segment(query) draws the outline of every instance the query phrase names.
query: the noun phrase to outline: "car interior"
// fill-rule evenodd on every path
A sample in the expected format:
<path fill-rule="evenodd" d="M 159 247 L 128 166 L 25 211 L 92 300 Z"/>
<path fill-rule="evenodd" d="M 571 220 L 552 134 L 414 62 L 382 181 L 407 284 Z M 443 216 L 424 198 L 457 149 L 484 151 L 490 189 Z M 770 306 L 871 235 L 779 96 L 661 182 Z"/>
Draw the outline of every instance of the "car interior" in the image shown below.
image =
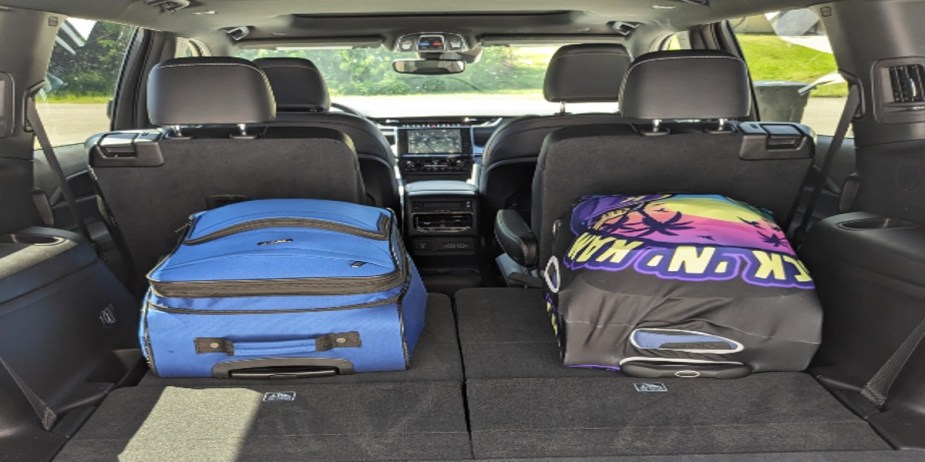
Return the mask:
<path fill-rule="evenodd" d="M 450 460 L 833 461 L 923 461 L 925 456 L 925 32 L 925 2 L 904 0 L 602 0 L 439 3 L 419 1 L 193 0 L 0 0 L 0 461 Z M 283 372 L 251 378 L 161 377 L 144 357 L 142 306 L 152 269 L 177 248 L 199 212 L 259 199 L 323 199 L 390 209 L 427 292 L 425 325 L 406 370 L 311 377 Z M 770 213 L 811 276 L 822 308 L 821 342 L 808 367 L 796 372 L 758 372 L 727 379 L 678 374 L 647 378 L 606 367 L 564 367 L 548 289 L 563 221 L 582 198 L 613 194 L 640 196 L 666 193 L 723 195 Z M 685 228 L 678 217 L 649 224 L 648 233 L 669 236 Z M 791 335 L 781 322 L 772 335 L 785 340 Z"/>

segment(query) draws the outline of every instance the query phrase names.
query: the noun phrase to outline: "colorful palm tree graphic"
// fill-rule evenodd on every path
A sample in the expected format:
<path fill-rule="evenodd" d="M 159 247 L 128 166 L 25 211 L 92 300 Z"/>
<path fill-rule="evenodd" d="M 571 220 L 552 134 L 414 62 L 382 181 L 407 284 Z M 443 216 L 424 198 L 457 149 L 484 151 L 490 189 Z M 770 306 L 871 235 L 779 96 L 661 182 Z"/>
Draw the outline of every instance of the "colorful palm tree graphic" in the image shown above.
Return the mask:
<path fill-rule="evenodd" d="M 597 227 L 602 233 L 609 234 L 615 234 L 619 231 L 629 230 L 628 229 L 627 225 L 630 218 L 630 212 L 626 212 L 621 215 L 607 217 L 607 221 L 605 221 Z"/>
<path fill-rule="evenodd" d="M 636 226 L 642 226 L 631 230 L 641 232 L 635 237 L 644 237 L 653 234 L 660 234 L 668 236 L 678 236 L 677 232 L 687 230 L 694 229 L 694 226 L 688 226 L 694 221 L 686 221 L 682 222 L 683 214 L 678 211 L 670 218 L 664 221 L 661 221 L 653 217 L 646 212 L 645 207 L 637 211 L 642 217 L 641 221 L 634 224 Z"/>
<path fill-rule="evenodd" d="M 595 228 L 603 233 L 614 234 L 621 231 L 625 233 L 639 233 L 634 237 L 643 237 L 655 234 L 659 234 L 667 236 L 677 236 L 679 231 L 694 229 L 693 225 L 689 226 L 693 221 L 681 221 L 684 217 L 681 212 L 675 212 L 673 216 L 663 221 L 651 216 L 647 208 L 659 213 L 670 213 L 671 211 L 665 208 L 663 204 L 654 204 L 650 202 L 630 205 L 619 214 L 612 213 L 605 215 Z M 638 221 L 630 222 L 634 217 L 638 217 Z"/>
<path fill-rule="evenodd" d="M 762 242 L 769 244 L 775 247 L 786 246 L 786 239 L 776 233 L 772 233 L 767 235 L 758 230 L 758 235 L 762 237 Z"/>

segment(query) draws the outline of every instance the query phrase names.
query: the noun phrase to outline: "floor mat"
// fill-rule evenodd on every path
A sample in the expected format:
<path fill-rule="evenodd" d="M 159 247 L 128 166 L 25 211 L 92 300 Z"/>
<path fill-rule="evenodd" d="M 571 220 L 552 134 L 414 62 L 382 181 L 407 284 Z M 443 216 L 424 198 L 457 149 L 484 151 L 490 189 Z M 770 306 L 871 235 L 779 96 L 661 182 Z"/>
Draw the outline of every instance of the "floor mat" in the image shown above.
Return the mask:
<path fill-rule="evenodd" d="M 763 373 L 736 380 L 684 379 L 634 379 L 615 372 L 562 367 L 541 290 L 507 289 L 473 289 L 460 291 L 456 297 L 460 337 L 467 379 L 467 394 L 474 455 L 478 458 L 533 457 L 574 457 L 620 455 L 773 452 L 889 449 L 868 424 L 847 410 L 809 375 L 801 373 Z"/>
<path fill-rule="evenodd" d="M 69 442 L 55 460 L 70 461 L 137 460 L 141 461 L 330 460 L 471 459 L 461 387 L 457 382 L 409 382 L 403 383 L 358 384 L 269 385 L 199 389 L 174 387 L 136 387 L 119 389 L 112 393 L 76 436 Z"/>
<path fill-rule="evenodd" d="M 890 449 L 867 424 L 844 408 L 810 376 L 800 373 L 764 373 L 737 380 L 685 379 L 644 380 L 625 377 L 597 378 L 513 379 L 472 380 L 466 383 L 474 454 L 478 458 L 720 453 Z"/>
<path fill-rule="evenodd" d="M 455 295 L 459 324 L 459 336 L 467 378 L 562 377 L 614 377 L 614 372 L 602 370 L 566 368 L 561 363 L 555 338 L 546 309 L 542 291 L 533 289 L 491 288 L 461 290 Z"/>
<path fill-rule="evenodd" d="M 449 297 L 441 294 L 429 294 L 424 330 L 412 355 L 410 368 L 405 371 L 379 372 L 305 379 L 286 380 L 286 383 L 301 384 L 330 383 L 359 383 L 382 382 L 423 381 L 463 381 L 463 374 L 454 318 Z M 253 383 L 247 380 L 200 378 L 161 378 L 149 373 L 144 378 L 138 386 L 182 386 L 186 387 L 201 386 L 238 386 Z"/>

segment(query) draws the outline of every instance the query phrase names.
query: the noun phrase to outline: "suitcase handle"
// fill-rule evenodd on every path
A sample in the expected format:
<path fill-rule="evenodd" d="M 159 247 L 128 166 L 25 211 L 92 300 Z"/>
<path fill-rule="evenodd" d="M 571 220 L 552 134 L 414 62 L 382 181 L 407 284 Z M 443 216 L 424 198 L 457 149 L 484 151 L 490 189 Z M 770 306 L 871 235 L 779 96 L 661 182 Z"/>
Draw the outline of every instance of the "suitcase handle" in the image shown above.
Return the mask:
<path fill-rule="evenodd" d="M 327 351 L 336 348 L 357 348 L 361 346 L 361 340 L 358 331 L 326 334 L 313 337 L 304 337 L 276 340 L 233 340 L 225 338 L 195 338 L 194 343 L 197 354 L 224 353 L 230 356 L 259 356 L 263 357 L 301 355 L 310 353 Z"/>
<path fill-rule="evenodd" d="M 270 379 L 304 378 L 321 377 L 336 375 L 347 375 L 355 373 L 352 362 L 341 359 L 313 358 L 271 358 L 267 359 L 244 360 L 219 363 L 213 366 L 212 373 L 214 378 Z"/>
<path fill-rule="evenodd" d="M 237 341 L 233 342 L 233 356 L 279 356 L 295 354 L 303 354 L 317 351 L 316 342 L 316 338 L 302 338 L 300 339 L 270 341 Z"/>

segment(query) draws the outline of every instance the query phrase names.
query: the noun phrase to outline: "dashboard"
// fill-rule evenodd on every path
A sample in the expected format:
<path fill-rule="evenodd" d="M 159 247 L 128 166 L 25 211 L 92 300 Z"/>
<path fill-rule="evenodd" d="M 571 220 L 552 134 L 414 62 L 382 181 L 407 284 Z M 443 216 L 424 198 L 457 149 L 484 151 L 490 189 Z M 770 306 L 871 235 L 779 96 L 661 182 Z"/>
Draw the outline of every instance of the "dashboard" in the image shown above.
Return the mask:
<path fill-rule="evenodd" d="M 501 118 L 465 118 L 452 119 L 395 119 L 380 121 L 379 125 L 388 139 L 393 142 L 402 178 L 409 182 L 418 180 L 437 179 L 454 179 L 465 180 L 472 176 L 473 166 L 479 163 L 484 144 L 501 122 Z"/>

